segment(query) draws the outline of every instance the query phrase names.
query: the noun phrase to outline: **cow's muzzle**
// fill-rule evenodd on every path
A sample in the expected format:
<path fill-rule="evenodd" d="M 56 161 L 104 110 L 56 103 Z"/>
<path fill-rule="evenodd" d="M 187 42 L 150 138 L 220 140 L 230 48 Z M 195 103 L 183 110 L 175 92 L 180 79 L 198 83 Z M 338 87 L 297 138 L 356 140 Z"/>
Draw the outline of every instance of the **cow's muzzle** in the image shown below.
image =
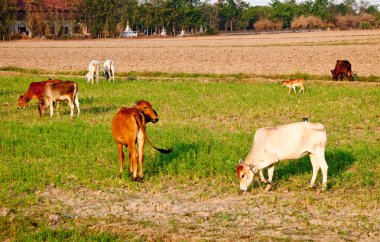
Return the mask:
<path fill-rule="evenodd" d="M 155 123 L 159 121 L 159 119 L 157 118 L 155 119 L 154 119 L 150 122 Z"/>

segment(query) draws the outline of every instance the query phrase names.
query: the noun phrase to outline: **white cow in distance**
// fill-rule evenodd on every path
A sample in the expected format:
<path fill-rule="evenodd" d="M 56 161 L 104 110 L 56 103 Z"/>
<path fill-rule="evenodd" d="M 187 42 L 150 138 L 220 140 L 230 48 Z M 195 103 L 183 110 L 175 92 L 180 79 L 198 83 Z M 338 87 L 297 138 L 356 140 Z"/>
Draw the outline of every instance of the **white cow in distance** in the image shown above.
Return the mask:
<path fill-rule="evenodd" d="M 236 171 L 240 184 L 240 189 L 245 192 L 253 180 L 254 174 L 259 173 L 260 178 L 264 183 L 268 183 L 266 191 L 269 191 L 271 187 L 275 163 L 285 160 L 296 159 L 309 155 L 313 169 L 313 175 L 310 183 L 310 187 L 314 187 L 318 171 L 321 169 L 323 178 L 322 190 L 327 189 L 327 174 L 328 166 L 325 159 L 325 150 L 327 139 L 326 129 L 323 124 L 307 122 L 307 118 L 304 122 L 298 122 L 274 127 L 260 128 L 255 132 L 253 144 L 250 151 L 245 160 L 240 160 L 238 165 Z M 262 170 L 268 167 L 268 181 L 263 177 Z"/>
<path fill-rule="evenodd" d="M 89 63 L 88 68 L 88 72 L 85 76 L 86 83 L 91 82 L 92 85 L 94 83 L 94 79 L 96 79 L 96 83 L 98 84 L 99 75 L 100 65 L 99 61 L 97 60 L 93 60 Z"/>
<path fill-rule="evenodd" d="M 104 62 L 103 68 L 104 66 L 104 74 L 103 74 L 106 79 L 110 81 L 112 78 L 112 82 L 114 82 L 115 72 L 114 62 L 112 60 L 108 59 Z"/>

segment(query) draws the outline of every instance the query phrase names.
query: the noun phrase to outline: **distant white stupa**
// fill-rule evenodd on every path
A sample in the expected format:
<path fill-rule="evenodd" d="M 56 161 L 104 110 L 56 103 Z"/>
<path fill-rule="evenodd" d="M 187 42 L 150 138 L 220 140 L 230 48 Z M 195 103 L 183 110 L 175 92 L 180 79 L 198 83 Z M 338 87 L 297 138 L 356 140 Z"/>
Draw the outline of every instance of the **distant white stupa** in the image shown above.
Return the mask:
<path fill-rule="evenodd" d="M 128 20 L 127 23 L 125 31 L 121 33 L 121 37 L 137 37 L 138 35 L 137 31 L 134 31 L 130 28 Z"/>
<path fill-rule="evenodd" d="M 166 30 L 163 26 L 161 33 L 159 34 L 162 36 L 166 36 L 167 35 Z"/>

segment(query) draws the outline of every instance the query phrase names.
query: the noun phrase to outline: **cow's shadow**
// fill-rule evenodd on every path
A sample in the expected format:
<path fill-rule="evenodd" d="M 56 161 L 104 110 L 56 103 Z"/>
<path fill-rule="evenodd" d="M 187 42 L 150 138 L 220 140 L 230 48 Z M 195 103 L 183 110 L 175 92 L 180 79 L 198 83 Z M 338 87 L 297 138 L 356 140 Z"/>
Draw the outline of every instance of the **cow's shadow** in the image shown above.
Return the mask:
<path fill-rule="evenodd" d="M 199 152 L 199 146 L 195 144 L 178 143 L 173 147 L 172 148 L 172 152 L 167 154 L 159 153 L 159 155 L 152 161 L 144 163 L 145 171 L 149 173 L 150 174 L 147 175 L 152 176 L 156 175 L 160 173 L 168 173 L 170 169 L 171 170 L 175 170 L 177 169 L 177 165 L 172 162 L 178 162 L 176 161 L 181 155 L 182 154 L 186 154 L 190 152 L 191 151 L 196 154 Z"/>
<path fill-rule="evenodd" d="M 356 160 L 354 156 L 350 153 L 343 150 L 338 149 L 334 150 L 330 150 L 326 152 L 325 157 L 326 161 L 328 165 L 328 182 L 330 186 L 334 186 L 334 178 L 338 177 L 351 166 Z M 273 181 L 275 182 L 279 182 L 288 180 L 291 176 L 302 174 L 310 174 L 310 179 L 304 182 L 309 183 L 312 175 L 312 167 L 309 155 L 301 159 L 295 160 L 291 160 L 275 166 L 275 169 Z M 321 177 L 321 172 L 319 169 L 318 173 L 318 177 Z M 267 175 L 264 173 L 265 177 Z"/>
<path fill-rule="evenodd" d="M 116 113 L 118 111 L 118 107 L 113 105 L 110 105 L 106 106 L 95 106 L 80 108 L 81 112 L 81 113 L 88 114 L 95 114 L 106 113 L 112 111 L 114 111 Z"/>

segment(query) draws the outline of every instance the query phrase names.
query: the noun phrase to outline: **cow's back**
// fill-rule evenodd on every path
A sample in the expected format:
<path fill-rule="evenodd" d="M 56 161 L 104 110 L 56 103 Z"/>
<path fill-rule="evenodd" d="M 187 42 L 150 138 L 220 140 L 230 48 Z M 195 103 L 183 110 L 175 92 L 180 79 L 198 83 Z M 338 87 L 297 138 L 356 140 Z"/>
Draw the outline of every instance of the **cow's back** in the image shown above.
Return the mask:
<path fill-rule="evenodd" d="M 267 159 L 269 157 L 272 159 L 276 160 L 297 159 L 300 154 L 300 150 L 307 152 L 311 152 L 316 146 L 321 144 L 325 146 L 327 138 L 325 128 L 321 123 L 299 122 L 290 124 L 273 127 L 263 128 L 257 130 L 254 137 L 253 152 L 255 155 L 255 160 Z"/>
<path fill-rule="evenodd" d="M 78 87 L 76 83 L 71 81 L 63 81 L 65 82 L 53 83 L 47 83 L 45 87 L 45 94 L 46 94 L 53 97 L 64 96 L 68 95 L 72 96 L 76 94 L 77 90 L 77 86 Z"/>
<path fill-rule="evenodd" d="M 123 144 L 126 144 L 129 138 L 136 139 L 137 134 L 138 130 L 138 126 L 135 119 L 135 115 L 139 115 L 139 111 L 134 108 L 131 108 L 121 107 L 118 112 L 113 119 L 111 124 L 111 128 L 113 136 L 116 142 Z"/>
<path fill-rule="evenodd" d="M 351 63 L 347 60 L 337 60 L 335 69 L 337 70 L 335 71 L 342 71 L 344 70 L 351 71 Z"/>

